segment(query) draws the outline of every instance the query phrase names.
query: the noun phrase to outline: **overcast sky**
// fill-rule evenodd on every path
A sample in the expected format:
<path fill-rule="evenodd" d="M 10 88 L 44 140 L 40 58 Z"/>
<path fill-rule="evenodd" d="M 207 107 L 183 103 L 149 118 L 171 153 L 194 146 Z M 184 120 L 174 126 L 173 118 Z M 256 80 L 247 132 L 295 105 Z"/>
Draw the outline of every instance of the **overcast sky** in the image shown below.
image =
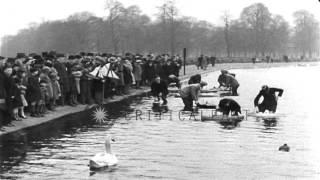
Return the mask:
<path fill-rule="evenodd" d="M 106 13 L 104 9 L 105 0 L 0 0 L 0 20 L 1 24 L 0 29 L 0 38 L 8 34 L 15 34 L 20 29 L 26 28 L 30 23 L 34 22 L 38 23 L 43 21 L 52 20 L 63 19 L 76 12 L 87 11 L 91 12 L 98 16 L 106 16 Z M 304 9 L 309 11 L 315 15 L 318 20 L 320 20 L 320 4 L 319 0 L 175 0 L 177 6 L 181 15 L 190 16 L 195 17 L 200 20 L 206 20 L 214 24 L 221 24 L 220 17 L 225 10 L 229 11 L 233 18 L 238 18 L 243 8 L 251 4 L 258 2 L 262 2 L 268 7 L 270 12 L 274 14 L 279 14 L 283 16 L 292 24 L 293 22 L 292 13 L 297 10 Z M 144 13 L 150 16 L 154 16 L 157 11 L 157 7 L 162 4 L 166 0 L 118 0 L 124 4 L 123 6 L 138 5 Z"/>

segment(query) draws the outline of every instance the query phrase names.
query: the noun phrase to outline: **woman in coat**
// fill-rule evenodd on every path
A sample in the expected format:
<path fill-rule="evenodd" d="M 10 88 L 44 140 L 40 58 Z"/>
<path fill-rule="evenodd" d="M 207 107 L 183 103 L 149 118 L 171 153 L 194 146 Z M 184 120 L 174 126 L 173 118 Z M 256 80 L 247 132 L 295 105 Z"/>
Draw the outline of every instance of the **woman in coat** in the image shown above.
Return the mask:
<path fill-rule="evenodd" d="M 142 77 L 142 69 L 141 60 L 136 60 L 133 64 L 133 73 L 135 78 L 136 84 L 136 88 L 140 88 Z"/>
<path fill-rule="evenodd" d="M 53 66 L 57 71 L 59 78 L 59 82 L 61 90 L 61 94 L 60 103 L 62 105 L 64 105 L 66 98 L 70 91 L 70 86 L 69 79 L 68 75 L 67 68 L 64 64 L 58 61 L 54 61 L 54 65 Z"/>

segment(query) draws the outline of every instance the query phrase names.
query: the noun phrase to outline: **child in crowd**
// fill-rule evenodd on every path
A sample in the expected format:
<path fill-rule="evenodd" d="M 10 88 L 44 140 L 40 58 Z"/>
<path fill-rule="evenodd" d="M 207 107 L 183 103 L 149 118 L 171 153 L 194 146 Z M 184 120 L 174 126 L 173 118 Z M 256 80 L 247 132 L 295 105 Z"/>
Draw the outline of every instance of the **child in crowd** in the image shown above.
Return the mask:
<path fill-rule="evenodd" d="M 39 105 L 41 98 L 41 94 L 39 78 L 39 70 L 36 68 L 31 68 L 30 71 L 31 75 L 28 79 L 28 85 L 26 94 L 29 101 L 30 109 L 30 115 L 33 117 L 39 117 Z"/>
<path fill-rule="evenodd" d="M 40 95 L 41 95 L 38 105 L 38 116 L 43 117 L 47 110 L 46 107 L 46 103 L 50 98 L 48 92 L 48 82 L 45 80 L 41 80 L 40 83 Z"/>

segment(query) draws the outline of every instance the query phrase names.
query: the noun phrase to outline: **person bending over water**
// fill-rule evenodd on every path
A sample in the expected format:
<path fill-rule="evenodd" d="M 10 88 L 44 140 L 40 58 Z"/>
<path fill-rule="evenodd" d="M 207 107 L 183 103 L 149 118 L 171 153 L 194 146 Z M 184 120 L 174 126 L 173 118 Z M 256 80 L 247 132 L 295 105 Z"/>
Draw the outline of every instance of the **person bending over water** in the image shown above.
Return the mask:
<path fill-rule="evenodd" d="M 166 105 L 167 104 L 167 100 L 166 97 L 167 99 L 168 90 L 168 86 L 166 82 L 167 81 L 161 80 L 160 76 L 156 76 L 155 80 L 152 82 L 151 87 L 151 92 L 154 97 L 157 98 L 158 102 L 160 100 L 160 96 L 161 97 L 163 101 L 163 105 Z"/>
<path fill-rule="evenodd" d="M 267 110 L 270 112 L 275 113 L 277 108 L 277 103 L 278 97 L 281 97 L 283 93 L 283 89 L 267 87 L 269 86 L 265 85 L 264 85 L 254 100 L 254 105 L 257 113 L 260 112 L 264 112 Z M 259 101 L 262 96 L 263 98 L 262 104 L 261 102 L 259 105 Z M 278 93 L 277 95 L 275 94 Z"/>
<path fill-rule="evenodd" d="M 207 83 L 205 82 L 199 82 L 201 83 L 194 84 L 190 84 L 182 88 L 180 92 L 180 95 L 182 99 L 185 106 L 183 110 L 186 111 L 192 111 L 193 103 L 194 100 L 197 105 L 199 104 L 198 99 L 200 94 L 200 90 L 202 87 L 207 85 Z"/>
<path fill-rule="evenodd" d="M 219 111 L 223 113 L 223 115 L 229 115 L 231 111 L 231 115 L 233 115 L 238 116 L 240 112 L 241 115 L 241 107 L 235 100 L 227 98 L 223 98 L 225 99 L 221 99 L 218 106 L 219 106 L 218 112 Z"/>
<path fill-rule="evenodd" d="M 232 96 L 238 96 L 238 94 L 237 90 L 239 86 L 239 84 L 235 77 L 235 74 L 229 73 L 229 72 L 225 70 L 221 70 L 221 73 L 219 77 L 218 76 L 219 87 L 230 87 L 232 92 Z"/>

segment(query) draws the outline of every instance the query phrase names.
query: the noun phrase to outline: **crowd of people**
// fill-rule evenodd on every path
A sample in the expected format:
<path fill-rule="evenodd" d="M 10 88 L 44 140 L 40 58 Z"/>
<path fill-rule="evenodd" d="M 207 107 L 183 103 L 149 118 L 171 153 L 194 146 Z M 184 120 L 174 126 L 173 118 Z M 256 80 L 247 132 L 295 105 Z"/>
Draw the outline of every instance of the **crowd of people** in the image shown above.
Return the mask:
<path fill-rule="evenodd" d="M 50 52 L 43 52 L 41 55 L 33 53 L 28 55 L 19 52 L 15 58 L 8 58 L 0 57 L 0 127 L 6 125 L 10 126 L 13 120 L 21 120 L 27 118 L 25 111 L 32 117 L 44 117 L 47 112 L 55 111 L 57 106 L 76 106 L 80 104 L 102 104 L 105 98 L 111 98 L 115 95 L 119 95 L 128 94 L 130 88 L 142 88 L 139 86 L 150 86 L 152 95 L 158 100 L 162 99 L 163 105 L 167 104 L 168 85 L 173 84 L 180 89 L 180 94 L 185 105 L 184 110 L 190 111 L 194 100 L 198 106 L 198 98 L 201 88 L 206 85 L 201 79 L 201 75 L 197 74 L 190 77 L 187 86 L 181 87 L 179 79 L 179 73 L 182 66 L 182 60 L 178 55 L 172 56 L 165 54 L 155 56 L 152 54 L 144 55 L 127 53 L 123 56 L 104 53 L 103 54 L 82 52 L 76 55 L 66 55 L 52 51 Z M 282 89 L 269 88 L 263 87 L 262 90 L 256 98 L 254 102 L 255 107 L 259 107 L 259 111 L 264 112 L 266 109 L 274 113 L 276 109 L 275 91 L 279 92 L 278 97 L 282 95 Z M 239 86 L 234 74 L 222 69 L 218 79 L 219 87 L 225 87 L 231 90 L 233 96 L 238 96 L 237 90 Z M 207 65 L 202 62 L 211 60 L 213 67 L 215 62 L 215 57 L 208 58 L 202 55 L 198 59 L 197 66 L 205 69 Z M 258 104 L 258 100 L 262 95 L 267 103 Z M 233 103 L 228 100 L 229 105 Z"/>
<path fill-rule="evenodd" d="M 48 52 L 42 52 L 41 55 L 33 53 L 28 55 L 19 52 L 15 58 L 10 58 L 0 57 L 0 127 L 4 125 L 10 125 L 13 120 L 20 120 L 27 118 L 25 111 L 32 117 L 43 117 L 47 113 L 51 111 L 55 111 L 57 106 L 76 106 L 79 104 L 99 104 L 103 103 L 103 99 L 117 95 L 121 95 L 129 93 L 129 89 L 133 87 L 138 88 L 143 85 L 150 86 L 156 75 L 165 81 L 172 80 L 177 82 L 182 64 L 182 60 L 178 55 L 172 56 L 167 54 L 157 55 L 150 54 L 146 55 L 127 53 L 122 56 L 104 53 L 103 54 L 82 52 L 75 55 L 67 55 L 52 51 Z M 98 70 L 103 67 L 108 67 L 107 73 L 100 77 Z"/>

